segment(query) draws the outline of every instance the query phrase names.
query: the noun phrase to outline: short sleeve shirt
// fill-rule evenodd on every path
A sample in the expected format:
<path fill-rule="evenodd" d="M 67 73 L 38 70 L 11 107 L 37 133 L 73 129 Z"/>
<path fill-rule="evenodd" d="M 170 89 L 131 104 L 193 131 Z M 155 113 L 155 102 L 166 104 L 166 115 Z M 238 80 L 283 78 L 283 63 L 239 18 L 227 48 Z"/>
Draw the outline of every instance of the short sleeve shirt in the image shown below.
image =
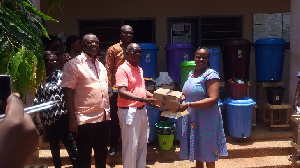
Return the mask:
<path fill-rule="evenodd" d="M 142 97 L 146 97 L 145 80 L 144 82 L 143 76 L 143 72 L 142 68 L 138 67 L 133 67 L 129 62 L 125 61 L 118 69 L 116 73 L 116 87 L 125 86 L 126 86 L 128 91 L 138 96 Z M 133 101 L 124 99 L 119 96 L 118 99 L 117 106 L 120 107 L 139 107 L 144 105 L 146 103 L 142 103 L 138 101 Z"/>
<path fill-rule="evenodd" d="M 107 73 L 105 68 L 103 64 L 96 59 L 94 64 L 90 58 L 86 54 L 82 53 L 65 64 L 63 70 L 62 82 L 61 87 L 65 87 L 70 88 L 75 90 L 74 95 L 74 100 L 75 112 L 77 119 L 78 125 L 89 123 L 94 123 L 99 122 L 110 119 L 109 111 L 110 111 L 108 91 L 108 82 Z"/>

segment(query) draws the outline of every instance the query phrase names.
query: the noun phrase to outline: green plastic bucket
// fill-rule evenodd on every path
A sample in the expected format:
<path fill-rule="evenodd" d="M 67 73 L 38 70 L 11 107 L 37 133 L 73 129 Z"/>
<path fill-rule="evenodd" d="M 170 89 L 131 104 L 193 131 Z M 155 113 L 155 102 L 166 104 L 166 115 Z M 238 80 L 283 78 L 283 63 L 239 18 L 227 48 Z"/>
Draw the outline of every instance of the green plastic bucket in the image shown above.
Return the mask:
<path fill-rule="evenodd" d="M 183 61 L 180 65 L 181 80 L 181 84 L 183 87 L 184 83 L 188 80 L 187 79 L 189 72 L 193 71 L 196 67 L 196 65 L 194 61 Z"/>
<path fill-rule="evenodd" d="M 160 150 L 172 150 L 173 148 L 174 134 L 167 135 L 157 134 L 158 137 L 159 147 Z"/>
<path fill-rule="evenodd" d="M 173 149 L 174 134 L 176 129 L 176 124 L 170 121 L 160 121 L 155 124 L 156 128 L 157 138 L 158 136 L 159 148 L 161 150 L 169 150 Z"/>

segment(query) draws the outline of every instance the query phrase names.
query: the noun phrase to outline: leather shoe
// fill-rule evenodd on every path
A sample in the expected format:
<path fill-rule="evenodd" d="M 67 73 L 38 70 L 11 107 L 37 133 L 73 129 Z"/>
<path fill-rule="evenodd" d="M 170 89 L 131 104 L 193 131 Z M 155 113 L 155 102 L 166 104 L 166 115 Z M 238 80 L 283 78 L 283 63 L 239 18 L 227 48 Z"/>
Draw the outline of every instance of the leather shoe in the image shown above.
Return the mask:
<path fill-rule="evenodd" d="M 111 147 L 108 152 L 108 153 L 110 156 L 114 156 L 116 153 L 116 149 L 117 148 Z"/>

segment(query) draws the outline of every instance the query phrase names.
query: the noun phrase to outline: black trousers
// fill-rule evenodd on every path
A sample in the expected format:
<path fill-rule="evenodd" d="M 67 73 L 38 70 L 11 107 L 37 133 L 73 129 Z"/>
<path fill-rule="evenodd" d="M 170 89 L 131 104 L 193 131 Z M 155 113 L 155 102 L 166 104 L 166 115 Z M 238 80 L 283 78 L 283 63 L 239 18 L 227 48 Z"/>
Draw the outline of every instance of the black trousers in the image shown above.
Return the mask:
<path fill-rule="evenodd" d="M 109 126 L 109 145 L 110 147 L 114 147 L 116 148 L 118 144 L 118 140 L 120 137 L 120 130 L 119 119 L 117 114 L 118 108 L 117 106 L 118 92 L 113 92 L 113 96 L 111 97 L 110 98 L 110 111 L 111 121 L 108 122 L 110 123 Z"/>
<path fill-rule="evenodd" d="M 107 120 L 102 122 L 96 123 L 91 123 L 80 125 L 78 127 L 78 132 L 76 138 L 76 143 L 78 152 L 77 153 L 77 167 L 80 168 L 86 168 L 91 167 L 91 159 L 92 149 L 94 149 L 94 153 L 95 163 L 96 168 L 106 168 L 106 161 L 108 150 L 107 151 L 108 137 L 108 124 Z"/>
<path fill-rule="evenodd" d="M 73 167 L 77 167 L 75 166 L 76 160 L 76 147 L 74 142 L 73 137 L 71 132 L 69 132 L 69 120 L 68 115 L 62 115 L 55 123 L 49 126 L 45 126 L 45 128 L 47 132 L 47 138 L 49 142 L 50 146 L 50 148 L 55 168 L 59 168 L 61 167 L 60 148 L 60 144 L 59 146 L 60 141 L 62 141 L 69 155 L 69 157 L 73 165 Z"/>

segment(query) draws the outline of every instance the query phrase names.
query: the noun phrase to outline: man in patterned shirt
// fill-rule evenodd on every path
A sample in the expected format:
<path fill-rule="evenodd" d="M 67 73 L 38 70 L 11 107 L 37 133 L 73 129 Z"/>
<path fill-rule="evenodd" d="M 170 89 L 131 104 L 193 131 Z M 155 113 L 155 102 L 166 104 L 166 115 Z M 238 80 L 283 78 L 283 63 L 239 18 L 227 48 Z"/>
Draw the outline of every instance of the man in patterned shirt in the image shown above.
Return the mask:
<path fill-rule="evenodd" d="M 120 65 L 124 63 L 125 59 L 125 54 L 127 46 L 130 44 L 133 38 L 133 30 L 131 26 L 127 25 L 123 25 L 121 28 L 120 33 L 120 37 L 121 39 L 119 43 L 115 44 L 112 46 L 107 50 L 106 61 L 106 65 L 105 65 L 107 70 L 109 82 L 109 87 L 112 87 L 113 91 L 113 95 L 110 99 L 111 118 L 110 127 L 110 134 L 109 143 L 110 147 L 109 151 L 109 155 L 115 155 L 118 143 L 118 140 L 120 136 L 120 128 L 119 121 L 117 113 L 118 110 L 117 105 L 117 100 L 118 94 L 117 89 L 115 86 L 115 76 L 117 69 Z"/>
<path fill-rule="evenodd" d="M 94 149 L 95 166 L 98 168 L 105 168 L 106 166 L 108 135 L 108 124 L 107 120 L 110 120 L 110 112 L 108 92 L 108 81 L 106 69 L 103 64 L 96 59 L 97 55 L 99 52 L 99 41 L 95 34 L 88 34 L 83 37 L 82 43 L 83 49 L 81 54 L 72 59 L 64 65 L 62 81 L 61 88 L 62 86 L 65 96 L 66 105 L 69 115 L 69 127 L 70 131 L 76 133 L 76 143 L 78 151 L 77 156 L 77 164 L 78 168 L 86 168 L 91 167 L 91 159 L 92 149 Z"/>

